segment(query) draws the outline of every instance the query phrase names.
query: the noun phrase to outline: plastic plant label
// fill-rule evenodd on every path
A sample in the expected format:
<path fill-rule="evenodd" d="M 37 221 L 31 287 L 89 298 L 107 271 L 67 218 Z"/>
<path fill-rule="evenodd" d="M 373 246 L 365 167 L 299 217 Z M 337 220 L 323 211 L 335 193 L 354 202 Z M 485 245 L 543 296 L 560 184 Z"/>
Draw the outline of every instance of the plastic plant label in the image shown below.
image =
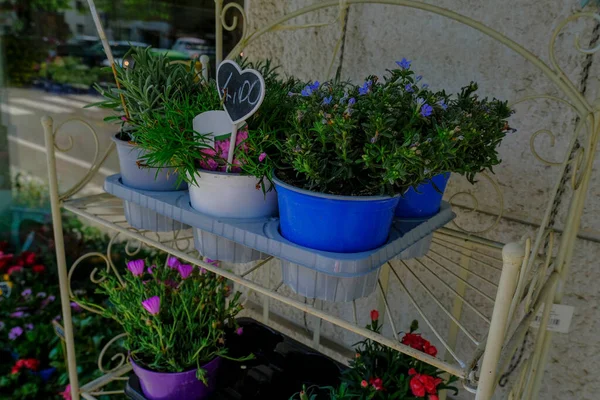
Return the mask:
<path fill-rule="evenodd" d="M 553 304 L 552 309 L 550 312 L 547 328 L 550 331 L 562 333 L 568 333 L 574 311 L 574 307 L 562 304 Z M 543 315 L 543 306 L 542 306 L 532 322 L 530 327 L 539 328 Z"/>

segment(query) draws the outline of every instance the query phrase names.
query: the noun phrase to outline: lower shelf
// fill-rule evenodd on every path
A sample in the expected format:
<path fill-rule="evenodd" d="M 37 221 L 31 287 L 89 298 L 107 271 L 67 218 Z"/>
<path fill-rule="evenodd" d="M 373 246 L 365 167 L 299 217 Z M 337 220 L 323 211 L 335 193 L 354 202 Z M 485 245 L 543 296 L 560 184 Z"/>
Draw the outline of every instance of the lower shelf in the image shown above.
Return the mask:
<path fill-rule="evenodd" d="M 227 339 L 232 357 L 244 356 L 251 352 L 256 359 L 242 363 L 226 360 L 222 363 L 218 376 L 218 386 L 212 398 L 222 400 L 288 399 L 295 393 L 301 390 L 303 384 L 309 386 L 338 386 L 340 373 L 346 367 L 326 356 L 255 320 L 248 318 L 241 318 L 237 321 L 243 329 L 243 335 L 239 337 L 233 335 Z M 131 374 L 124 393 L 132 400 L 146 400 L 142 393 L 137 377 Z"/>
<path fill-rule="evenodd" d="M 430 238 L 432 247 L 425 256 L 409 260 L 397 260 L 386 264 L 376 283 L 377 296 L 345 303 L 312 302 L 291 292 L 284 287 L 281 277 L 275 282 L 274 257 L 249 265 L 239 265 L 231 270 L 206 263 L 195 249 L 192 230 L 159 233 L 132 228 L 124 219 L 123 200 L 108 194 L 101 194 L 64 202 L 65 209 L 117 232 L 120 238 L 128 239 L 130 249 L 138 248 L 140 243 L 169 253 L 189 263 L 201 266 L 234 282 L 246 297 L 263 303 L 265 322 L 269 317 L 269 311 L 288 306 L 312 316 L 318 323 L 312 327 L 313 347 L 318 349 L 321 325 L 326 323 L 377 342 L 432 365 L 462 379 L 467 379 L 483 353 L 502 264 L 500 256 L 501 245 L 481 239 L 472 240 L 459 233 L 446 229 L 437 232 Z M 405 292 L 408 306 L 412 305 L 417 313 L 414 317 L 418 319 L 428 335 L 445 354 L 433 357 L 401 344 L 398 339 L 397 315 L 405 305 L 396 301 L 387 291 L 392 290 Z M 365 307 L 378 308 L 385 321 L 385 335 L 378 334 L 364 328 L 367 321 L 357 310 Z M 470 345 L 469 349 L 456 347 L 456 334 L 461 334 Z M 454 313 L 453 305 L 458 304 L 463 316 Z M 471 314 L 468 324 L 463 323 L 464 314 Z M 431 308 L 438 308 L 437 315 L 431 316 Z M 460 261 L 463 256 L 472 266 Z M 446 336 L 449 328 L 452 337 Z"/>

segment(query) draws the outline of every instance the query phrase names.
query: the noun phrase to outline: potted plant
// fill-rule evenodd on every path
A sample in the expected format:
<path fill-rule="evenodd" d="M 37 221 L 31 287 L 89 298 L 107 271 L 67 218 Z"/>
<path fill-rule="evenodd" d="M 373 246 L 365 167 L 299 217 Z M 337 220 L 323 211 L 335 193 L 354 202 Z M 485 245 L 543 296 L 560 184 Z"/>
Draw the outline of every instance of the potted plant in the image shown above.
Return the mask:
<path fill-rule="evenodd" d="M 144 260 L 132 260 L 127 263 L 128 272 L 121 278 L 107 273 L 98 290 L 108 296 L 107 307 L 88 304 L 119 323 L 126 333 L 125 346 L 128 350 L 134 373 L 138 376 L 144 395 L 149 399 L 186 399 L 195 400 L 207 398 L 215 388 L 215 381 L 221 358 L 228 356 L 225 340 L 227 330 L 237 331 L 235 316 L 243 308 L 239 302 L 240 292 L 233 293 L 225 279 L 198 267 L 184 264 L 174 257 L 168 257 L 165 265 L 155 264 L 151 265 Z M 251 359 L 251 355 L 240 360 Z M 242 330 L 237 330 L 238 334 L 242 335 Z"/>
<path fill-rule="evenodd" d="M 452 375 L 446 380 L 441 377 L 444 372 L 430 365 L 369 339 L 359 342 L 354 359 L 350 361 L 350 368 L 342 372 L 342 382 L 339 387 L 305 388 L 290 399 L 326 399 L 345 400 L 354 399 L 358 400 L 387 399 L 415 399 L 438 400 L 438 395 L 441 390 L 452 390 L 457 394 L 458 390 L 450 385 L 458 379 Z M 400 343 L 435 357 L 438 349 L 416 332 L 418 325 L 417 321 L 413 321 L 410 328 L 410 332 L 404 334 Z M 371 322 L 366 328 L 380 334 L 382 326 L 378 322 L 379 314 L 377 310 L 371 310 Z M 317 397 L 316 390 L 322 395 Z"/>
<path fill-rule="evenodd" d="M 423 158 L 422 173 L 417 185 L 413 185 L 401 195 L 395 216 L 402 218 L 427 218 L 439 212 L 442 197 L 451 173 L 465 175 L 470 182 L 474 184 L 475 174 L 488 170 L 493 172 L 492 167 L 500 163 L 497 150 L 498 146 L 507 133 L 516 131 L 509 127 L 507 120 L 513 112 L 504 100 L 479 98 L 476 92 L 479 87 L 473 82 L 463 88 L 457 95 L 451 97 L 442 92 L 437 93 L 438 107 L 420 109 L 427 112 L 431 128 L 414 133 L 410 149 Z M 408 89 L 407 94 L 416 98 L 431 99 L 428 85 L 421 83 L 422 76 L 416 76 L 410 68 L 411 61 L 404 59 L 398 62 L 399 67 L 392 74 L 402 87 Z"/>
<path fill-rule="evenodd" d="M 203 85 L 197 98 L 184 97 L 166 99 L 162 113 L 150 112 L 142 118 L 155 122 L 141 125 L 140 145 L 147 151 L 143 162 L 156 168 L 167 165 L 176 166 L 179 180 L 189 183 L 191 206 L 202 213 L 219 218 L 253 219 L 271 217 L 277 215 L 277 195 L 271 182 L 273 170 L 279 159 L 280 146 L 278 140 L 284 130 L 293 99 L 287 95 L 297 84 L 294 79 L 282 80 L 268 61 L 255 64 L 241 62 L 241 68 L 254 68 L 263 76 L 265 84 L 265 96 L 261 106 L 238 130 L 234 147 L 230 142 L 232 123 L 224 111 L 217 111 L 223 108 L 216 82 L 212 80 Z M 262 254 L 230 241 L 195 229 L 196 244 L 199 251 L 208 258 L 234 262 L 247 262 L 261 258 Z M 232 162 L 227 162 L 232 148 L 234 153 Z"/>
<path fill-rule="evenodd" d="M 344 253 L 352 253 L 368 251 L 381 246 L 386 242 L 400 196 L 410 187 L 424 180 L 423 155 L 413 149 L 414 138 L 436 128 L 430 118 L 433 112 L 442 112 L 446 96 L 444 92 L 436 93 L 424 89 L 415 97 L 414 88 L 401 79 L 405 71 L 399 68 L 392 71 L 381 81 L 375 76 L 369 76 L 361 86 L 343 82 L 310 83 L 299 93 L 295 94 L 297 107 L 292 117 L 292 128 L 286 131 L 282 154 L 282 167 L 277 170 L 276 184 L 279 198 L 281 234 L 291 242 L 317 250 Z"/>
<path fill-rule="evenodd" d="M 140 143 L 145 132 L 141 127 L 156 124 L 156 119 L 147 118 L 149 114 L 158 118 L 167 112 L 165 102 L 194 98 L 202 92 L 202 83 L 195 69 L 194 61 L 190 61 L 190 66 L 179 63 L 172 63 L 165 54 L 154 55 L 149 48 L 132 48 L 125 57 L 130 61 L 128 66 L 115 65 L 117 78 L 120 88 L 103 88 L 96 84 L 96 89 L 106 100 L 88 105 L 115 110 L 116 115 L 105 118 L 105 121 L 118 121 L 121 125 L 121 129 L 113 138 L 118 153 L 122 184 L 137 190 L 162 191 L 184 190 L 188 187 L 179 180 L 177 172 L 171 165 L 151 166 L 143 161 L 147 151 Z M 131 225 L 137 228 L 158 231 L 167 231 L 180 229 L 183 225 L 171 219 L 161 216 L 154 211 L 125 202 L 126 216 Z"/>

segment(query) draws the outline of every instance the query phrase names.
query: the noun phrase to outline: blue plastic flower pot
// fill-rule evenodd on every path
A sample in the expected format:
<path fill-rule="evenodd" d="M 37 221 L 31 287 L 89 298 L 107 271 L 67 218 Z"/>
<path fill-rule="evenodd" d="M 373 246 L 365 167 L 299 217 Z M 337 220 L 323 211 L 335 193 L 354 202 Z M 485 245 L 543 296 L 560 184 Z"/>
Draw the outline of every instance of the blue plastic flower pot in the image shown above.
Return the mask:
<path fill-rule="evenodd" d="M 343 253 L 355 253 L 371 250 L 381 246 L 387 241 L 392 222 L 399 197 L 377 196 L 344 196 L 332 195 L 309 191 L 292 186 L 274 178 L 277 191 L 280 217 L 280 232 L 283 237 L 294 243 L 308 248 L 325 251 Z"/>
<path fill-rule="evenodd" d="M 429 217 L 439 212 L 442 199 L 448 181 L 450 177 L 450 173 L 444 173 L 435 176 L 419 185 L 416 190 L 412 187 L 408 189 L 406 193 L 400 198 L 396 209 L 395 216 L 399 218 L 420 218 Z"/>

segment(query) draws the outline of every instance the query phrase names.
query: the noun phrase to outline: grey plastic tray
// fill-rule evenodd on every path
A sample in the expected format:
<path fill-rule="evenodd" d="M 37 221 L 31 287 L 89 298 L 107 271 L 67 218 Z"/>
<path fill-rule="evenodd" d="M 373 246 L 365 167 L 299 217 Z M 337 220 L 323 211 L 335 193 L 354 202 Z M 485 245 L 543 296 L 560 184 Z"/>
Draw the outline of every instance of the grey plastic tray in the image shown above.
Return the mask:
<path fill-rule="evenodd" d="M 455 215 L 448 203 L 443 202 L 439 213 L 426 220 L 395 220 L 387 243 L 376 249 L 359 253 L 334 253 L 310 249 L 294 244 L 281 236 L 278 229 L 279 223 L 278 218 L 261 219 L 257 220 L 219 219 L 198 212 L 190 207 L 188 192 L 152 192 L 135 190 L 125 186 L 120 182 L 119 175 L 112 175 L 105 180 L 105 188 L 107 192 L 125 200 L 154 210 L 164 216 L 190 225 L 194 228 L 198 250 L 207 257 L 214 258 L 201 252 L 207 248 L 202 248 L 208 239 L 198 241 L 199 236 L 203 237 L 205 232 L 214 235 L 209 237 L 232 242 L 253 249 L 258 253 L 269 254 L 282 260 L 284 282 L 293 290 L 300 295 L 332 301 L 349 301 L 369 295 L 375 288 L 380 267 L 386 262 L 398 256 L 404 259 L 420 256 L 428 249 L 432 233 L 453 219 Z M 223 242 L 222 248 L 226 247 L 228 242 Z M 219 247 L 218 240 L 213 247 Z"/>
<path fill-rule="evenodd" d="M 128 222 L 133 228 L 153 231 L 158 232 L 170 232 L 190 228 L 189 226 L 183 223 L 167 217 L 147 207 L 142 206 L 132 202 L 124 200 L 124 211 L 125 217 Z"/>

